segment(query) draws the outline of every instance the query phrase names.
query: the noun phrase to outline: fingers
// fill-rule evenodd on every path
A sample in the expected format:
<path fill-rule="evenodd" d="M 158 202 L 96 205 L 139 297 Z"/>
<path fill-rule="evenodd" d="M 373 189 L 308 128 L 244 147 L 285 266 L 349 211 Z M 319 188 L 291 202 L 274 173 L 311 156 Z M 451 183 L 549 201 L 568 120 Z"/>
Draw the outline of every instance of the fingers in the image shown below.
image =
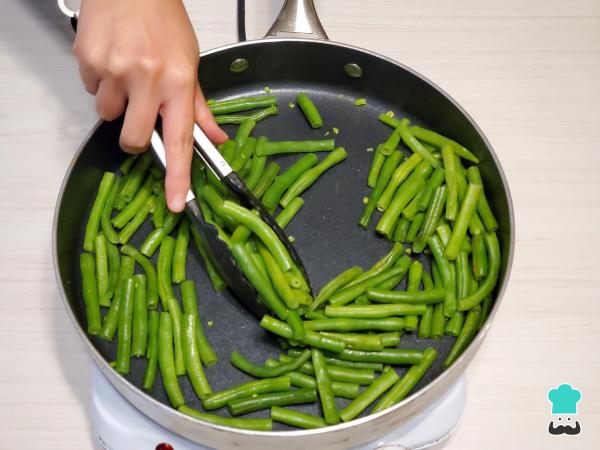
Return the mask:
<path fill-rule="evenodd" d="M 223 131 L 215 121 L 211 112 L 207 105 L 203 94 L 199 85 L 197 83 L 195 93 L 195 120 L 214 144 L 220 144 L 225 142 L 228 138 L 227 134 Z"/>
<path fill-rule="evenodd" d="M 151 91 L 143 89 L 136 89 L 130 93 L 120 138 L 120 145 L 123 150 L 130 153 L 138 153 L 142 152 L 148 147 L 156 122 L 159 106 L 159 102 L 151 97 Z"/>
<path fill-rule="evenodd" d="M 100 80 L 95 71 L 89 67 L 83 64 L 80 64 L 79 69 L 80 77 L 83 83 L 85 89 L 88 93 L 92 95 L 96 95 L 99 85 Z"/>
<path fill-rule="evenodd" d="M 124 91 L 114 79 L 104 79 L 100 81 L 96 95 L 96 107 L 98 115 L 103 119 L 109 121 L 115 120 L 125 111 L 126 101 L 126 95 Z"/>
<path fill-rule="evenodd" d="M 186 91 L 179 91 L 178 96 L 165 103 L 161 109 L 163 136 L 166 151 L 167 169 L 165 183 L 165 193 L 169 209 L 175 212 L 181 211 L 185 206 L 186 197 L 190 184 L 190 178 L 193 140 L 194 108 L 194 99 L 193 86 Z"/>

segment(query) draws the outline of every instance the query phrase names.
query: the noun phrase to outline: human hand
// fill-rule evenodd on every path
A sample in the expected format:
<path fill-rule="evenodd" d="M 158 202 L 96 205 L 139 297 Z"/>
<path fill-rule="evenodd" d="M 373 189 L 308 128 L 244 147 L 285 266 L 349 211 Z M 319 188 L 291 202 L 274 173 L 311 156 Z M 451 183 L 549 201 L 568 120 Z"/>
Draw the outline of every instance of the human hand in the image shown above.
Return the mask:
<path fill-rule="evenodd" d="M 96 109 L 102 119 L 111 121 L 126 113 L 119 143 L 124 150 L 131 153 L 141 153 L 148 147 L 158 114 L 162 117 L 163 138 L 167 156 L 167 170 L 165 188 L 167 203 L 170 209 L 177 212 L 184 208 L 186 194 L 189 190 L 193 140 L 192 133 L 195 120 L 214 143 L 223 143 L 228 137 L 215 122 L 202 94 L 197 77 L 199 49 L 197 40 L 183 4 L 180 0 L 82 0 L 76 37 L 73 49 L 80 66 L 80 73 L 85 89 L 96 98 Z"/>

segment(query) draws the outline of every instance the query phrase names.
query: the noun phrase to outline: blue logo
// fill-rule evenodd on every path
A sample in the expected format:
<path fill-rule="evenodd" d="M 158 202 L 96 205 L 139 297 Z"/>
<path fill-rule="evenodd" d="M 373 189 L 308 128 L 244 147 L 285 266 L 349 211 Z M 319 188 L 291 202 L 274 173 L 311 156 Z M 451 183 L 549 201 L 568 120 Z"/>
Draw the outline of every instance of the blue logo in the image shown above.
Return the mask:
<path fill-rule="evenodd" d="M 571 415 L 577 414 L 577 403 L 581 400 L 582 396 L 581 392 L 568 384 L 562 384 L 556 388 L 551 389 L 548 393 L 548 398 L 552 405 L 551 415 L 559 417 L 551 419 L 548 430 L 551 435 L 559 435 L 563 434 L 572 435 L 580 434 L 581 428 L 579 422 L 575 419 L 575 426 L 570 425 L 571 421 Z M 554 420 L 562 423 L 555 425 Z"/>

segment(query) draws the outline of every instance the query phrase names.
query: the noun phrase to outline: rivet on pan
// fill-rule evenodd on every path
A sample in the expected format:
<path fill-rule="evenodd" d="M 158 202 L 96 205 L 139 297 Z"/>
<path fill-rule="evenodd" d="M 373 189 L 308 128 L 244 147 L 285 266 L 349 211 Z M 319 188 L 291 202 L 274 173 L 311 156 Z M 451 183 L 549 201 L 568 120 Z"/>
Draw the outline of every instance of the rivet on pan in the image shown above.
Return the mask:
<path fill-rule="evenodd" d="M 362 68 L 357 64 L 355 63 L 348 63 L 344 65 L 344 70 L 346 74 L 350 77 L 355 78 L 360 78 L 363 74 Z"/>
<path fill-rule="evenodd" d="M 230 67 L 230 71 L 236 73 L 240 73 L 248 69 L 249 65 L 249 63 L 246 59 L 242 58 L 238 58 L 231 63 Z"/>

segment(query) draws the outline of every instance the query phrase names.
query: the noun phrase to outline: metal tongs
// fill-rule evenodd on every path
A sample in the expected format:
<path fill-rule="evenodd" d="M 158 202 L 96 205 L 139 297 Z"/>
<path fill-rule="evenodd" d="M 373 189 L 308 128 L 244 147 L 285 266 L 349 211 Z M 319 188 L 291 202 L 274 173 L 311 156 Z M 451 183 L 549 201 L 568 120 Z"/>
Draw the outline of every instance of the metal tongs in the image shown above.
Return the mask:
<path fill-rule="evenodd" d="M 185 211 L 206 245 L 207 250 L 219 272 L 242 305 L 260 318 L 269 311 L 258 298 L 258 294 L 254 288 L 248 281 L 235 260 L 232 256 L 226 242 L 221 239 L 217 228 L 206 221 L 194 194 L 191 190 L 187 193 Z M 287 236 L 263 204 L 254 196 L 241 179 L 222 156 L 198 125 L 194 123 L 194 151 L 214 174 L 237 198 L 242 206 L 257 210 L 262 220 L 270 226 L 284 245 L 295 263 L 302 272 L 310 287 L 310 283 L 305 268 L 299 256 Z M 151 141 L 151 147 L 156 157 L 166 170 L 166 156 L 163 142 L 159 133 L 154 131 Z"/>

